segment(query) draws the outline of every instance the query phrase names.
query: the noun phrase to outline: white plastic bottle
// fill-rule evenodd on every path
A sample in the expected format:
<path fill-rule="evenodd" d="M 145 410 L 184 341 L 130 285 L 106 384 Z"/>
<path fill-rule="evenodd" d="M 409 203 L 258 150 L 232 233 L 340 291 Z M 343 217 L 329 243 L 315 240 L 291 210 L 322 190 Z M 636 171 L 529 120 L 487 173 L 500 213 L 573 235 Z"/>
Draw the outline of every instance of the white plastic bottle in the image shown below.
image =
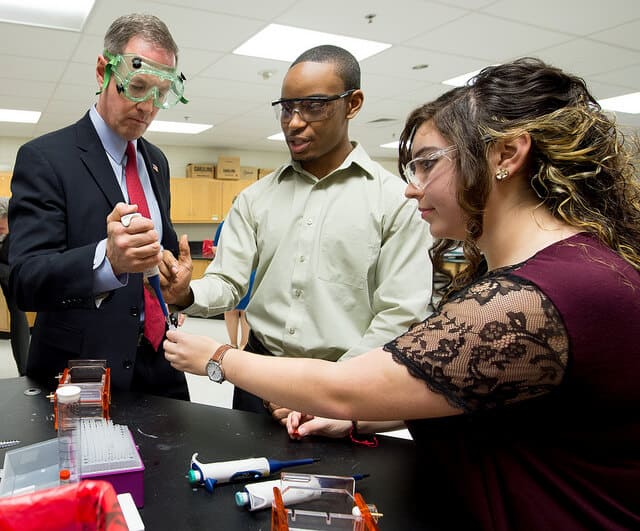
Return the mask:
<path fill-rule="evenodd" d="M 58 442 L 59 464 L 61 471 L 68 470 L 69 472 L 68 482 L 79 482 L 81 470 L 80 411 L 80 403 L 81 387 L 73 385 L 62 385 L 56 390 L 58 422 Z"/>

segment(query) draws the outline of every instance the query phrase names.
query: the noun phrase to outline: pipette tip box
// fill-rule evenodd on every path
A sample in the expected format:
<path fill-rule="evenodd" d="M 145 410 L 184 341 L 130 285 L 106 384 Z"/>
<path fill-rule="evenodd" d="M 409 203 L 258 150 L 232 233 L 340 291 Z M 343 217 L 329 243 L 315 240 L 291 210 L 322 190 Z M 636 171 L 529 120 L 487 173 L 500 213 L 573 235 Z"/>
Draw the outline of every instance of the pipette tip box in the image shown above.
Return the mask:
<path fill-rule="evenodd" d="M 143 479 L 144 465 L 130 431 L 126 426 L 114 424 L 103 419 L 83 419 L 82 438 L 82 455 L 81 478 L 105 480 L 111 483 L 118 494 L 129 492 L 139 508 L 144 506 L 144 492 Z"/>
<path fill-rule="evenodd" d="M 81 479 L 90 479 L 105 480 L 112 484 L 117 494 L 129 492 L 134 500 L 137 507 L 141 508 L 144 504 L 144 483 L 143 479 L 144 465 L 129 429 L 125 426 L 110 424 L 112 430 L 117 430 L 102 439 L 112 444 L 115 440 L 120 447 L 116 455 L 110 453 L 110 448 L 102 449 L 98 448 L 88 449 L 89 443 L 85 426 L 83 426 L 83 442 L 82 446 L 83 460 L 80 475 Z M 59 485 L 58 439 L 52 439 L 46 441 L 8 451 L 5 455 L 4 466 L 4 477 L 0 484 L 0 497 L 26 493 Z M 90 419 L 95 422 L 111 422 L 101 419 Z"/>

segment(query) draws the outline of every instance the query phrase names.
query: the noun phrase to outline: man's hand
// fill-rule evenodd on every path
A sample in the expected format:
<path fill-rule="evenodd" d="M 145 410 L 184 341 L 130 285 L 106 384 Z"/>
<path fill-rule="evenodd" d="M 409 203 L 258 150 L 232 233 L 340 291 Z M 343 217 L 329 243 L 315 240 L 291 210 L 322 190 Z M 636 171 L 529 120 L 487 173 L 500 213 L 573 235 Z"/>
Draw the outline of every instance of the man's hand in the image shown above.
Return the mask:
<path fill-rule="evenodd" d="M 287 426 L 287 419 L 292 410 L 267 401 L 263 401 L 263 405 L 269 412 L 275 421 L 283 426 Z"/>
<path fill-rule="evenodd" d="M 162 253 L 158 235 L 154 228 L 153 221 L 143 217 L 133 217 L 128 226 L 123 225 L 121 221 L 122 217 L 137 211 L 137 206 L 118 203 L 106 219 L 107 227 L 106 256 L 115 275 L 126 273 L 139 273 L 159 265 L 162 259 Z"/>
<path fill-rule="evenodd" d="M 193 267 L 187 235 L 183 235 L 179 241 L 179 256 L 177 260 L 170 251 L 165 250 L 162 257 L 163 259 L 159 267 L 161 288 L 166 302 L 184 308 L 193 304 L 193 297 L 189 286 L 192 276 Z"/>

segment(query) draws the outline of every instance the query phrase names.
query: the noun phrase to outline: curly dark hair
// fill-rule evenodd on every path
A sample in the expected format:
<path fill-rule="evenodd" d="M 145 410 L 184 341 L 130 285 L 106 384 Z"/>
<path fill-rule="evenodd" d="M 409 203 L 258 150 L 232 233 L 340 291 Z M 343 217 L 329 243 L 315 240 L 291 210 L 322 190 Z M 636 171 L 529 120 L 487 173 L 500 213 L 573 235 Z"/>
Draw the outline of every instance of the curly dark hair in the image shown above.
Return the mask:
<path fill-rule="evenodd" d="M 399 170 L 410 160 L 414 133 L 423 122 L 431 121 L 440 133 L 457 147 L 456 167 L 458 176 L 457 199 L 467 218 L 466 237 L 463 242 L 444 239 L 436 241 L 430 251 L 435 268 L 449 277 L 448 292 L 462 288 L 483 273 L 483 258 L 476 244 L 483 231 L 483 214 L 493 177 L 489 172 L 487 155 L 492 142 L 529 133 L 532 143 L 529 165 L 531 187 L 540 199 L 540 205 L 568 224 L 595 235 L 634 267 L 640 271 L 640 183 L 637 176 L 638 139 L 625 138 L 613 119 L 602 111 L 583 80 L 534 58 L 522 58 L 501 65 L 485 68 L 465 86 L 452 89 L 434 101 L 421 106 L 409 115 L 400 138 Z M 469 265 L 453 278 L 442 269 L 444 254 L 461 243 Z"/>

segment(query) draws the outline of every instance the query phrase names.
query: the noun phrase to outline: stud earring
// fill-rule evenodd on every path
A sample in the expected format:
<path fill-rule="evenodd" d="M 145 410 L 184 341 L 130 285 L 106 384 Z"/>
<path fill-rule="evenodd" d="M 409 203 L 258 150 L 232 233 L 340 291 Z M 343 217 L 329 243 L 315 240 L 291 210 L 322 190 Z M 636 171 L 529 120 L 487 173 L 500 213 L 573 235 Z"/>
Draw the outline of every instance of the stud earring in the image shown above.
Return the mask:
<path fill-rule="evenodd" d="M 496 171 L 495 178 L 499 181 L 501 181 L 509 177 L 509 171 L 505 168 L 500 168 Z"/>

